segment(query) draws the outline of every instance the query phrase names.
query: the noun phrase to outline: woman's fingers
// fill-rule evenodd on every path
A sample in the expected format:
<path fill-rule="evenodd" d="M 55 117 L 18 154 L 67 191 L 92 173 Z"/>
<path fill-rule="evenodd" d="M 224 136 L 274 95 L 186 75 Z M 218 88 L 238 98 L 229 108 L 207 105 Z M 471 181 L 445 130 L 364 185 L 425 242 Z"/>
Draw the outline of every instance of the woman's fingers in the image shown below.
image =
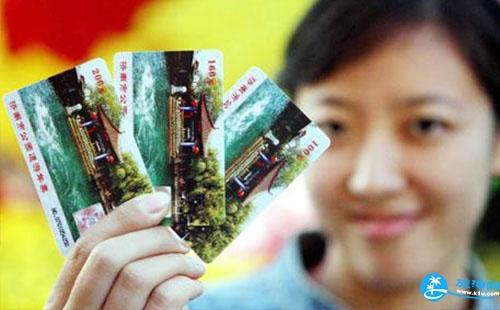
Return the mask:
<path fill-rule="evenodd" d="M 160 226 L 133 232 L 108 239 L 98 244 L 91 253 L 76 280 L 67 303 L 71 307 L 78 307 L 84 304 L 92 309 L 96 309 L 101 308 L 117 277 L 121 269 L 128 264 L 132 262 L 140 259 L 165 253 L 187 253 L 190 249 L 183 242 L 170 228 Z"/>
<path fill-rule="evenodd" d="M 91 252 L 97 244 L 107 239 L 133 231 L 157 225 L 167 213 L 170 206 L 170 197 L 164 193 L 156 193 L 137 197 L 125 203 L 108 215 L 103 218 L 82 235 L 69 254 L 59 276 L 55 286 L 47 302 L 45 308 L 50 309 L 62 309 L 66 302 L 76 279 Z"/>
<path fill-rule="evenodd" d="M 156 287 L 151 294 L 145 307 L 146 310 L 182 309 L 190 300 L 200 296 L 203 292 L 203 287 L 200 281 L 191 279 L 191 278 L 184 276 L 176 276 Z"/>
<path fill-rule="evenodd" d="M 132 262 L 124 267 L 120 272 L 118 277 L 114 283 L 110 293 L 107 297 L 104 307 L 106 309 L 142 309 L 145 307 L 147 300 L 154 288 L 172 277 L 179 275 L 183 275 L 193 279 L 196 279 L 202 276 L 205 270 L 204 264 L 197 258 L 188 256 L 181 254 L 164 254 Z"/>

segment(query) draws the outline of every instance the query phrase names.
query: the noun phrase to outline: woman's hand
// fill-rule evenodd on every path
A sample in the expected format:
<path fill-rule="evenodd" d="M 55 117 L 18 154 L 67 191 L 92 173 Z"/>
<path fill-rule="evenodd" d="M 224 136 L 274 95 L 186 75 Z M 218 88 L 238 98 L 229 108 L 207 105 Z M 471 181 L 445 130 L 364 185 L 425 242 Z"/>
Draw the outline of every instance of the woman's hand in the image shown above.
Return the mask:
<path fill-rule="evenodd" d="M 55 286 L 45 306 L 46 309 L 83 309 L 181 309 L 188 301 L 202 294 L 202 285 L 197 279 L 204 274 L 204 265 L 200 260 L 186 255 L 190 250 L 181 239 L 168 227 L 157 226 L 170 208 L 168 195 L 160 192 L 135 198 L 127 202 L 103 218 L 82 235 L 69 254 Z"/>

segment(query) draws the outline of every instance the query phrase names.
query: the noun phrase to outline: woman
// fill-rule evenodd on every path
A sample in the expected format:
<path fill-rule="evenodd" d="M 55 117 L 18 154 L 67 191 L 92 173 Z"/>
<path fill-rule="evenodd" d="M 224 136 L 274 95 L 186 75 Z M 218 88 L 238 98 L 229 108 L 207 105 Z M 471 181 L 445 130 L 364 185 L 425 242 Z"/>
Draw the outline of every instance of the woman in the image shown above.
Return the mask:
<path fill-rule="evenodd" d="M 460 278 L 484 279 L 479 263 L 470 252 L 474 233 L 485 210 L 491 177 L 500 174 L 500 80 L 499 54 L 500 40 L 500 9 L 497 1 L 440 0 L 334 1 L 320 0 L 310 11 L 291 39 L 281 81 L 304 111 L 331 135 L 334 144 L 307 172 L 307 183 L 321 222 L 321 232 L 303 234 L 292 240 L 275 263 L 253 277 L 215 290 L 190 303 L 191 309 L 329 309 L 333 308 L 454 309 L 498 307 L 492 299 L 473 300 L 451 297 L 432 303 L 423 298 L 419 289 L 422 278 L 430 272 L 439 273 L 451 283 Z M 180 308 L 203 291 L 197 279 L 203 272 L 203 265 L 185 255 L 187 248 L 166 228 L 154 227 L 166 211 L 157 196 L 151 195 L 130 201 L 96 225 L 81 239 L 68 259 L 48 304 L 48 308 L 88 306 L 92 308 Z"/>

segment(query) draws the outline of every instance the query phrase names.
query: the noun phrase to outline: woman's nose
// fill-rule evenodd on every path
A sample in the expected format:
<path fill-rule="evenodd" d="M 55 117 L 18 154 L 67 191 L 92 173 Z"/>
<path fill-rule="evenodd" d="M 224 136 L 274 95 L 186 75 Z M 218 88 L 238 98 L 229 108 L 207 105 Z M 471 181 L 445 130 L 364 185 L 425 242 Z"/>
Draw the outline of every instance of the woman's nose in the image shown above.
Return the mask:
<path fill-rule="evenodd" d="M 373 200 L 379 200 L 396 195 L 406 187 L 406 180 L 401 168 L 399 148 L 394 138 L 388 134 L 376 133 L 372 133 L 365 141 L 360 149 L 360 152 L 355 159 L 352 171 L 349 177 L 347 186 L 350 193 L 360 199 Z"/>

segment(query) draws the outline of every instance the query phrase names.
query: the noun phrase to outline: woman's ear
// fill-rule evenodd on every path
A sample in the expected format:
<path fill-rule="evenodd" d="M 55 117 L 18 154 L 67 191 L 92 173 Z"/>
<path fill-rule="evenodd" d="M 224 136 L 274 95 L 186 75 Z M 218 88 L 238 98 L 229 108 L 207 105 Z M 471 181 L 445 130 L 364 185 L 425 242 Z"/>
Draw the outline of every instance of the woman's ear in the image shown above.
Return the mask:
<path fill-rule="evenodd" d="M 496 134 L 493 158 L 492 175 L 498 177 L 500 177 L 500 130 L 497 130 L 497 134 Z"/>

